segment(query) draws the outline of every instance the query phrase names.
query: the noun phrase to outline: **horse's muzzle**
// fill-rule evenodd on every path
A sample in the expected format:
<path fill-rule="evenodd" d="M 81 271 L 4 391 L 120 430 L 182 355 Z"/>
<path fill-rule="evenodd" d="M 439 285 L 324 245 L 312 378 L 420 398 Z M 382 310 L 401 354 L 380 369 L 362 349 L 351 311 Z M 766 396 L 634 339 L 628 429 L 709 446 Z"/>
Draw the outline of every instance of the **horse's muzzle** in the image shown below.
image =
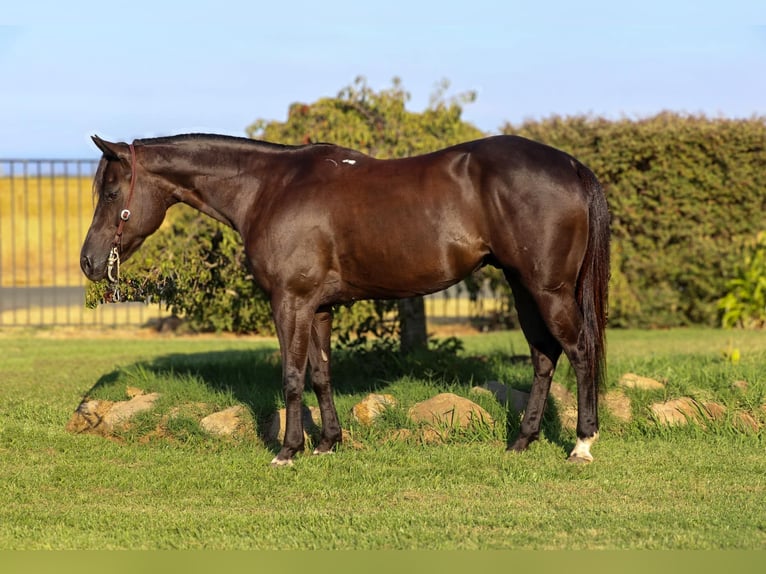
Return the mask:
<path fill-rule="evenodd" d="M 106 274 L 106 270 L 104 264 L 98 265 L 94 262 L 94 258 L 89 255 L 83 254 L 81 256 L 80 263 L 81 269 L 87 278 L 92 281 L 98 281 L 104 278 Z"/>

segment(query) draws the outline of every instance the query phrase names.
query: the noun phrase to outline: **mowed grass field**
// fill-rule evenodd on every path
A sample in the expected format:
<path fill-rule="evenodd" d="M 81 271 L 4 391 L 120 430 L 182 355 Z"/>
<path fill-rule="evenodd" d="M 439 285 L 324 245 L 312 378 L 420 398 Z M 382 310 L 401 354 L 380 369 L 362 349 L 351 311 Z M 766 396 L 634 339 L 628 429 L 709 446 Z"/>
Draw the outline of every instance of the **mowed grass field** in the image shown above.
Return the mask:
<path fill-rule="evenodd" d="M 560 426 L 554 408 L 546 414 L 543 438 L 524 454 L 506 454 L 505 439 L 518 430 L 518 418 L 488 397 L 471 395 L 471 386 L 495 379 L 521 389 L 529 388 L 530 366 L 517 358 L 527 350 L 518 331 L 463 337 L 464 349 L 457 355 L 435 353 L 400 362 L 384 355 L 334 356 L 336 402 L 347 439 L 334 456 L 300 456 L 292 468 L 269 468 L 274 451 L 255 435 L 235 440 L 210 437 L 190 417 L 176 416 L 161 435 L 145 433 L 159 422 L 149 414 L 115 439 L 68 433 L 64 427 L 83 396 L 113 400 L 124 398 L 127 386 L 161 393 L 165 414 L 184 404 L 244 405 L 257 423 L 282 405 L 277 347 L 273 339 L 222 337 L 156 337 L 144 332 L 0 331 L 0 549 L 761 549 L 766 547 L 766 445 L 763 432 L 766 397 L 766 339 L 763 333 L 703 330 L 610 331 L 608 389 L 615 388 L 620 374 L 629 371 L 667 381 L 661 391 L 628 390 L 634 419 L 623 423 L 602 409 L 602 436 L 594 447 L 595 462 L 582 467 L 564 462 L 575 437 Z M 414 403 L 444 390 L 470 397 L 488 410 L 497 424 L 470 432 L 452 433 L 437 443 L 420 440 L 405 411 Z M 761 433 L 740 432 L 726 421 L 668 428 L 651 419 L 649 403 L 681 396 L 720 401 L 731 411 L 750 411 L 761 424 Z M 369 429 L 356 423 L 349 412 L 355 403 L 371 391 L 394 394 L 400 404 Z M 555 379 L 571 390 L 574 383 L 564 360 Z M 413 439 L 393 438 L 396 430 L 409 425 Z M 739 348 L 741 360 L 732 363 L 727 354 L 731 348 Z M 307 391 L 306 404 L 316 405 L 315 397 Z"/>

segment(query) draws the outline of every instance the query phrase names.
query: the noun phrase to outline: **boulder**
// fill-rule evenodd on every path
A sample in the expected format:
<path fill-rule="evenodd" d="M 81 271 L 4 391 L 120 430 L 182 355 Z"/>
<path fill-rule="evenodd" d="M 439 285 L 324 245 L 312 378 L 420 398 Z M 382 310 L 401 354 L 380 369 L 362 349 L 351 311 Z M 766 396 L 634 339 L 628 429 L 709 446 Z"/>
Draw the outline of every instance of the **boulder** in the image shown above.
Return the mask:
<path fill-rule="evenodd" d="M 470 400 L 451 393 L 443 393 L 416 404 L 409 411 L 409 418 L 417 423 L 424 423 L 432 425 L 466 428 L 473 424 L 480 423 L 492 425 L 494 421 L 487 411 L 480 406 Z"/>
<path fill-rule="evenodd" d="M 734 413 L 732 420 L 733 426 L 739 431 L 747 434 L 759 432 L 760 426 L 754 417 L 748 413 L 742 411 Z"/>
<path fill-rule="evenodd" d="M 606 393 L 602 398 L 606 409 L 617 419 L 622 422 L 630 422 L 632 418 L 631 401 L 621 390 L 613 390 Z"/>
<path fill-rule="evenodd" d="M 564 429 L 576 429 L 577 423 L 577 401 L 575 395 L 565 387 L 557 382 L 552 382 L 550 389 L 549 396 L 553 398 L 557 411 L 561 425 Z"/>
<path fill-rule="evenodd" d="M 725 420 L 727 410 L 724 406 L 714 402 L 703 402 L 702 405 L 705 410 L 703 414 L 708 418 L 715 421 Z"/>
<path fill-rule="evenodd" d="M 352 415 L 359 423 L 367 426 L 371 425 L 385 410 L 398 404 L 395 398 L 389 394 L 376 394 L 372 393 L 352 408 Z"/>
<path fill-rule="evenodd" d="M 661 382 L 651 378 L 638 375 L 634 373 L 624 373 L 619 380 L 619 385 L 626 388 L 634 388 L 646 390 L 655 390 L 664 389 L 665 385 Z"/>
<path fill-rule="evenodd" d="M 302 404 L 302 415 L 304 431 L 304 439 L 308 445 L 312 438 L 320 435 L 321 415 L 318 407 L 308 407 Z M 276 413 L 272 417 L 264 432 L 264 441 L 267 443 L 275 443 L 282 444 L 284 438 L 286 419 L 286 409 L 282 408 Z"/>
<path fill-rule="evenodd" d="M 508 406 L 516 412 L 520 412 L 524 411 L 529 397 L 529 393 L 515 389 L 497 381 L 489 381 L 481 386 L 472 387 L 471 392 L 477 394 L 485 394 L 494 396 L 497 401 L 504 406 Z"/>
<path fill-rule="evenodd" d="M 147 394 L 137 394 L 127 401 L 87 400 L 82 401 L 68 422 L 66 428 L 69 432 L 98 434 L 104 436 L 110 436 L 117 430 L 126 426 L 132 417 L 139 413 L 151 409 L 159 397 L 159 393 L 151 393 Z"/>
<path fill-rule="evenodd" d="M 242 434 L 248 431 L 246 408 L 242 405 L 236 405 L 220 411 L 215 412 L 205 417 L 200 420 L 200 425 L 202 429 L 211 434 L 218 436 L 234 436 Z"/>
<path fill-rule="evenodd" d="M 652 404 L 650 408 L 651 412 L 658 422 L 669 426 L 680 425 L 684 425 L 690 421 L 699 421 L 701 412 L 700 407 L 694 400 L 689 397 L 682 397 L 682 398 L 670 400 L 665 402 Z"/>
<path fill-rule="evenodd" d="M 738 391 L 743 392 L 747 391 L 748 387 L 749 386 L 747 381 L 745 380 L 735 380 L 731 385 L 732 389 Z"/>

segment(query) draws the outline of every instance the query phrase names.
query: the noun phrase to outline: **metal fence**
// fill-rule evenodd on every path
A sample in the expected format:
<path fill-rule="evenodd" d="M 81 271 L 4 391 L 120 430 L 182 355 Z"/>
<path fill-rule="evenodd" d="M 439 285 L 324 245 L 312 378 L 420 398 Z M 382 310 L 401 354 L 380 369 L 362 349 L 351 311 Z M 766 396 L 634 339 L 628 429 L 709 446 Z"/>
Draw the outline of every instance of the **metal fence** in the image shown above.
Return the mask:
<path fill-rule="evenodd" d="M 48 326 L 71 325 L 116 326 L 144 324 L 161 316 L 163 312 L 157 306 L 151 307 L 138 303 L 102 306 L 97 309 L 86 309 L 84 304 L 86 281 L 79 268 L 79 250 L 90 222 L 93 209 L 92 180 L 97 164 L 96 160 L 24 160 L 0 159 L 0 326 Z"/>
<path fill-rule="evenodd" d="M 93 213 L 92 179 L 97 165 L 97 160 L 24 160 L 0 159 L 0 326 L 128 326 L 143 325 L 166 317 L 169 313 L 157 305 L 149 306 L 139 303 L 125 303 L 101 306 L 96 309 L 84 308 L 86 281 L 79 268 L 79 252 Z M 491 328 L 502 303 L 490 292 L 482 292 L 478 298 L 471 299 L 463 285 L 456 285 L 449 290 L 426 297 L 426 312 L 430 321 L 436 323 L 473 322 L 478 328 Z"/>

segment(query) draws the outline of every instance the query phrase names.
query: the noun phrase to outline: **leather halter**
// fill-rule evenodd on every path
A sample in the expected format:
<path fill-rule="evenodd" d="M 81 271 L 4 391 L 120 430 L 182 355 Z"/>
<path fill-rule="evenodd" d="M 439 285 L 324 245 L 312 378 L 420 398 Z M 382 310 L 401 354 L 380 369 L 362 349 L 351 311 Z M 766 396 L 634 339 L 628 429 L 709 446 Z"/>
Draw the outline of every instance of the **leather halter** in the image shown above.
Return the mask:
<path fill-rule="evenodd" d="M 134 192 L 136 176 L 136 164 L 134 143 L 130 143 L 129 146 L 131 158 L 131 177 L 128 197 L 124 208 L 120 213 L 120 218 L 107 262 L 107 277 L 109 281 L 115 285 L 112 295 L 112 301 L 120 301 L 121 298 L 118 284 L 119 280 L 120 254 L 122 247 L 121 243 L 124 226 L 129 219 L 131 215 L 129 208 Z"/>
<path fill-rule="evenodd" d="M 113 247 L 119 247 L 121 252 L 121 239 L 125 223 L 127 222 L 131 215 L 129 208 L 134 193 L 136 174 L 136 165 L 134 144 L 130 142 L 129 146 L 131 158 L 131 177 L 128 197 L 124 208 L 120 213 L 120 219 L 113 243 Z"/>

